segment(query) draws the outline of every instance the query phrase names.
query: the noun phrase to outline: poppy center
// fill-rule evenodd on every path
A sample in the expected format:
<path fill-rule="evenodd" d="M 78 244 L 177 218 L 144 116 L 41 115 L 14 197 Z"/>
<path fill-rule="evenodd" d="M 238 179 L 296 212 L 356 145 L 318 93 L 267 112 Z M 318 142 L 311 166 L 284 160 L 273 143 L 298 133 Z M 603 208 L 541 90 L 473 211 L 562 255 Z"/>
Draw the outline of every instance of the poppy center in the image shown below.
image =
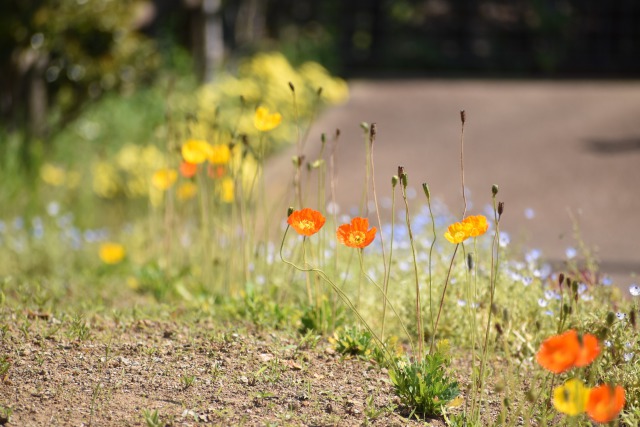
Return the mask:
<path fill-rule="evenodd" d="M 298 227 L 303 230 L 315 229 L 315 222 L 307 219 L 303 219 L 305 220 L 300 220 L 298 223 Z"/>
<path fill-rule="evenodd" d="M 353 231 L 350 236 L 350 241 L 353 243 L 358 244 L 362 244 L 365 240 L 366 237 L 364 232 L 360 231 Z"/>

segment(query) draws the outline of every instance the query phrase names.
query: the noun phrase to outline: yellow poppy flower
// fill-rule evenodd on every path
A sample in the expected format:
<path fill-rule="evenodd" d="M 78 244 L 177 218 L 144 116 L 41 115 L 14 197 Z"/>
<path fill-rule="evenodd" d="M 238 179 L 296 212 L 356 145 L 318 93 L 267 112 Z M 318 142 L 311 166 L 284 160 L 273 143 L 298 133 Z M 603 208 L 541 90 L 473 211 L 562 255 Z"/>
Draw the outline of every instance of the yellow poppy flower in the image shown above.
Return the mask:
<path fill-rule="evenodd" d="M 117 243 L 109 242 L 105 242 L 100 245 L 99 252 L 99 257 L 104 263 L 112 265 L 121 262 L 124 258 L 126 253 L 123 245 Z"/>
<path fill-rule="evenodd" d="M 590 389 L 580 380 L 575 378 L 569 380 L 562 385 L 555 388 L 553 392 L 553 406 L 560 412 L 572 416 L 578 415 L 584 412 L 589 397 Z"/>
<path fill-rule="evenodd" d="M 254 124 L 256 128 L 260 131 L 267 131 L 271 130 L 275 128 L 281 123 L 282 117 L 280 113 L 276 113 L 270 114 L 268 108 L 264 107 L 259 107 L 256 111 L 254 118 Z"/>
<path fill-rule="evenodd" d="M 178 200 L 183 201 L 189 200 L 195 196 L 197 192 L 197 185 L 189 181 L 180 185 L 177 190 L 176 193 Z"/>
<path fill-rule="evenodd" d="M 152 178 L 152 182 L 153 186 L 160 190 L 166 190 L 172 186 L 177 179 L 178 174 L 176 170 L 170 169 L 159 169 L 153 174 Z"/>
<path fill-rule="evenodd" d="M 43 181 L 47 184 L 53 186 L 60 186 L 64 184 L 66 179 L 66 172 L 63 168 L 53 165 L 49 163 L 45 163 L 40 170 L 40 175 Z"/>
<path fill-rule="evenodd" d="M 216 165 L 225 165 L 230 161 L 231 153 L 228 145 L 224 144 L 217 144 L 212 147 L 211 152 L 209 156 L 209 163 Z"/>
<path fill-rule="evenodd" d="M 189 139 L 182 145 L 181 149 L 181 153 L 184 160 L 189 163 L 196 164 L 200 164 L 208 160 L 211 155 L 212 151 L 212 146 L 207 142 L 203 140 Z"/>
<path fill-rule="evenodd" d="M 221 198 L 223 202 L 228 203 L 232 203 L 235 198 L 234 193 L 235 195 L 235 188 L 233 178 L 227 177 L 222 180 L 221 185 Z"/>

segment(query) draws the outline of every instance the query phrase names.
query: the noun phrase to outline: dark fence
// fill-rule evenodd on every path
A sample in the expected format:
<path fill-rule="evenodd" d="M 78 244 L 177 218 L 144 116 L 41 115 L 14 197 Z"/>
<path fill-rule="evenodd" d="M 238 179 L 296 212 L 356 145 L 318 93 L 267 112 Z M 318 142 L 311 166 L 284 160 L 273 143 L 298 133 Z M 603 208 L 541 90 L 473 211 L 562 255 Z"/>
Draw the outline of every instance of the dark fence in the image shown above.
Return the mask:
<path fill-rule="evenodd" d="M 270 0 L 268 9 L 267 22 L 272 35 L 277 37 L 289 22 L 300 27 L 318 25 L 330 34 L 339 69 L 345 74 L 358 74 L 376 72 L 458 73 L 478 73 L 494 75 L 609 76 L 638 76 L 640 71 L 640 0 L 495 0 L 491 1 L 457 0 Z"/>

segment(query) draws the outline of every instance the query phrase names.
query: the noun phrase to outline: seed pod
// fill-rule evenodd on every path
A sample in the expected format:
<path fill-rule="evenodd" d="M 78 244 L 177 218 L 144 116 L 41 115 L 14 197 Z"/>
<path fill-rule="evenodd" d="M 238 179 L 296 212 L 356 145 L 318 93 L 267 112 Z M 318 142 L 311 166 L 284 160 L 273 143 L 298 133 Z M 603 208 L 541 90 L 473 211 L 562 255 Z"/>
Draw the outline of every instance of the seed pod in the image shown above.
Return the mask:
<path fill-rule="evenodd" d="M 495 196 L 498 194 L 499 187 L 497 186 L 499 185 L 493 184 L 492 187 L 492 195 Z"/>
<path fill-rule="evenodd" d="M 424 193 L 427 198 L 428 202 L 430 199 L 430 192 L 429 187 L 427 183 L 423 183 L 422 185 Z"/>

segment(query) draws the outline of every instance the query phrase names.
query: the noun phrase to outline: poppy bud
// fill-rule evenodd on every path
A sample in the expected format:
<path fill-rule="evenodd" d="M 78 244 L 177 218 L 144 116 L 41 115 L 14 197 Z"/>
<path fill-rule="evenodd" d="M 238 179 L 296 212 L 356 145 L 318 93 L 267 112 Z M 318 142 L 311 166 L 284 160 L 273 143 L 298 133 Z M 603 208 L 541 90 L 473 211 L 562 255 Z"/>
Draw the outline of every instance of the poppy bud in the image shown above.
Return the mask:
<path fill-rule="evenodd" d="M 394 189 L 397 184 L 399 179 L 397 175 L 393 175 L 391 179 L 392 186 Z"/>
<path fill-rule="evenodd" d="M 317 95 L 320 96 L 321 96 L 323 91 L 323 87 L 319 87 L 317 90 Z"/>
<path fill-rule="evenodd" d="M 504 209 L 504 202 L 499 202 L 498 204 L 498 208 L 497 210 L 499 218 L 503 213 Z"/>
<path fill-rule="evenodd" d="M 407 178 L 408 178 L 406 173 L 403 173 L 400 178 L 402 186 L 406 189 L 408 182 Z"/>
<path fill-rule="evenodd" d="M 508 409 L 510 409 L 510 401 L 506 396 L 503 401 L 504 407 Z"/>
<path fill-rule="evenodd" d="M 503 334 L 503 330 L 500 324 L 501 323 L 495 323 L 495 325 L 494 325 L 498 336 L 501 336 Z"/>
<path fill-rule="evenodd" d="M 462 124 L 464 124 L 466 120 L 466 115 L 465 110 L 461 110 L 460 112 L 460 116 Z"/>
<path fill-rule="evenodd" d="M 361 121 L 360 126 L 363 130 L 363 131 L 368 133 L 369 131 L 369 124 L 366 122 L 362 122 Z"/>
<path fill-rule="evenodd" d="M 616 318 L 615 314 L 612 312 L 608 312 L 606 318 L 606 324 L 610 326 L 615 322 L 615 318 Z"/>
<path fill-rule="evenodd" d="M 499 187 L 497 186 L 499 185 L 493 184 L 492 187 L 492 195 L 495 196 L 498 194 Z"/>
<path fill-rule="evenodd" d="M 291 216 L 292 212 L 293 213 L 295 209 L 293 207 L 289 207 L 287 210 L 287 217 Z"/>
<path fill-rule="evenodd" d="M 467 266 L 469 270 L 469 271 L 473 270 L 473 258 L 471 253 L 468 253 L 467 256 Z"/>
<path fill-rule="evenodd" d="M 635 330 L 636 324 L 636 311 L 633 309 L 632 309 L 629 314 L 629 321 Z"/>
<path fill-rule="evenodd" d="M 427 198 L 428 202 L 430 199 L 430 192 L 429 187 L 427 183 L 423 183 L 422 185 L 424 193 Z"/>
<path fill-rule="evenodd" d="M 289 81 L 288 84 L 291 91 L 295 93 L 295 88 L 292 82 Z"/>
<path fill-rule="evenodd" d="M 321 135 L 321 141 L 323 145 L 326 143 L 326 135 L 327 134 L 323 133 Z"/>
<path fill-rule="evenodd" d="M 335 132 L 335 138 L 337 139 L 339 138 L 341 133 L 340 129 L 337 128 Z"/>
<path fill-rule="evenodd" d="M 562 287 L 563 282 L 565 277 L 563 273 L 560 273 L 558 277 L 559 286 Z"/>

